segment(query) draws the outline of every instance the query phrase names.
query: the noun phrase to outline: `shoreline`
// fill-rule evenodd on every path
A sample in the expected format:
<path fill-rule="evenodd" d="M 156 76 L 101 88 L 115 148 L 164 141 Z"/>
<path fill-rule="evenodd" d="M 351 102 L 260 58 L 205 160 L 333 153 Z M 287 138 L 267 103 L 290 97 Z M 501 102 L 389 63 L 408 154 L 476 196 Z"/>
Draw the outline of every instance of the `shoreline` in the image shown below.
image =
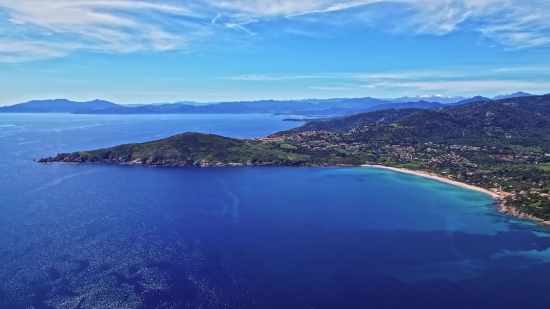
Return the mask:
<path fill-rule="evenodd" d="M 88 164 L 110 164 L 138 166 L 157 167 L 198 167 L 207 168 L 257 166 L 278 166 L 301 167 L 362 167 L 360 168 L 369 167 L 390 170 L 395 172 L 409 174 L 433 180 L 486 194 L 491 197 L 494 201 L 493 205 L 497 207 L 498 211 L 509 216 L 547 226 L 550 226 L 550 220 L 546 221 L 535 216 L 519 212 L 515 207 L 506 205 L 505 198 L 514 194 L 506 192 L 497 192 L 473 185 L 446 178 L 434 173 L 403 168 L 390 167 L 381 165 L 350 165 L 346 164 L 328 165 L 306 165 L 302 164 L 298 165 L 291 165 L 268 163 L 220 163 L 222 162 L 215 163 L 198 161 L 181 164 L 174 163 L 170 164 L 161 163 L 157 164 L 146 163 L 134 161 L 102 160 L 94 162 L 70 161 L 59 160 L 56 158 L 49 158 L 39 159 L 38 164 L 59 163 Z"/>
<path fill-rule="evenodd" d="M 449 179 L 442 177 L 436 174 L 422 171 L 418 171 L 402 168 L 389 167 L 380 165 L 361 165 L 361 167 L 371 167 L 384 169 L 391 170 L 396 172 L 409 174 L 418 176 L 438 181 L 449 184 L 476 191 L 484 193 L 491 196 L 494 199 L 503 202 L 504 197 L 500 194 L 480 187 Z"/>
<path fill-rule="evenodd" d="M 361 167 L 370 167 L 390 170 L 395 172 L 409 174 L 438 181 L 471 190 L 487 194 L 493 199 L 495 200 L 495 204 L 500 212 L 516 218 L 533 222 L 550 227 L 550 221 L 546 221 L 537 217 L 519 212 L 513 207 L 506 205 L 505 197 L 509 196 L 509 193 L 501 192 L 499 193 L 491 191 L 487 189 L 453 180 L 448 179 L 436 174 L 422 171 L 417 171 L 404 168 L 400 168 L 377 165 L 361 165 Z"/>

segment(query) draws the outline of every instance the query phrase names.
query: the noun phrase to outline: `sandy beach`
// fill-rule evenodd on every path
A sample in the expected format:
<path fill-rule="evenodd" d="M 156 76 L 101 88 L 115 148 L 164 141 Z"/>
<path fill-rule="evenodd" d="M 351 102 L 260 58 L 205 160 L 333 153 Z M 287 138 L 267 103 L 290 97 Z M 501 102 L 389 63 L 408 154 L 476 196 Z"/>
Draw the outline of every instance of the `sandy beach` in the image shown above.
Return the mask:
<path fill-rule="evenodd" d="M 503 200 L 503 196 L 495 192 L 486 189 L 456 181 L 444 178 L 436 174 L 421 171 L 417 171 L 406 169 L 390 167 L 383 166 L 377 165 L 364 165 L 361 167 L 370 167 L 386 169 L 402 173 L 405 173 L 427 178 L 446 183 L 468 189 L 473 190 L 484 193 L 489 195 L 500 202 L 504 201 Z"/>
<path fill-rule="evenodd" d="M 475 186 L 444 178 L 436 174 L 420 171 L 390 167 L 375 165 L 362 165 L 362 167 L 370 167 L 386 169 L 401 173 L 405 173 L 427 178 L 446 183 L 468 189 L 484 193 L 490 196 L 498 202 L 498 207 L 499 211 L 506 214 L 517 218 L 536 222 L 540 224 L 549 226 L 550 222 L 518 211 L 518 210 L 513 207 L 506 205 L 504 197 L 511 195 L 505 192 L 499 193 Z"/>

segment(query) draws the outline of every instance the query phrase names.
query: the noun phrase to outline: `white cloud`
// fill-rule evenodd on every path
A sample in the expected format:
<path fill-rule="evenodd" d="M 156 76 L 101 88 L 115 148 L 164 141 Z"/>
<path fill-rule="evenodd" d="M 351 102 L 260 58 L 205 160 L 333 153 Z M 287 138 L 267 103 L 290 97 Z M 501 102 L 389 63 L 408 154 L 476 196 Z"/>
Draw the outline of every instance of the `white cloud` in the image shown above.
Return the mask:
<path fill-rule="evenodd" d="M 5 62 L 9 63 L 14 62 L 28 61 L 51 58 L 60 57 L 67 55 L 68 51 L 80 48 L 80 44 L 66 43 L 53 43 L 45 41 L 10 41 L 0 40 L 0 62 Z"/>
<path fill-rule="evenodd" d="M 369 4 L 381 2 L 384 0 L 372 0 L 370 1 L 363 1 L 344 3 L 336 3 L 325 8 L 302 12 L 287 15 L 287 17 L 291 17 L 307 15 L 312 14 L 322 13 L 335 12 L 349 9 L 363 6 Z"/>
<path fill-rule="evenodd" d="M 373 19 L 382 19 L 386 16 L 401 11 L 403 15 L 399 19 L 387 21 L 394 31 L 410 33 L 427 33 L 439 35 L 447 34 L 463 27 L 477 31 L 483 35 L 504 45 L 511 46 L 517 48 L 550 45 L 550 1 L 530 0 L 372 0 L 354 1 L 332 0 L 245 0 L 223 1 L 207 0 L 210 5 L 219 9 L 227 10 L 238 18 L 274 18 L 279 17 L 298 18 L 316 14 L 321 15 L 316 18 L 307 17 L 307 21 L 336 24 L 354 22 L 371 23 Z M 347 17 L 336 21 L 327 16 L 322 15 L 346 10 Z M 385 2 L 386 6 L 371 6 Z M 388 4 L 396 7 L 388 9 Z"/>
<path fill-rule="evenodd" d="M 299 1 L 293 0 L 214 0 L 206 0 L 210 6 L 236 14 L 240 16 L 265 17 L 282 16 L 296 14 L 321 9 L 321 8 L 333 5 L 335 1 L 331 0 L 303 0 Z"/>
<path fill-rule="evenodd" d="M 340 91 L 350 90 L 354 89 L 349 87 L 335 86 L 312 86 L 308 88 L 312 90 L 332 91 Z"/>
<path fill-rule="evenodd" d="M 400 93 L 414 95 L 439 93 L 473 95 L 485 94 L 490 95 L 519 91 L 523 91 L 541 94 L 550 93 L 550 69 L 546 66 L 535 67 L 530 66 L 497 68 L 485 67 L 463 67 L 458 69 L 409 71 L 349 73 L 345 72 L 309 75 L 274 74 L 272 75 L 252 74 L 227 77 L 225 79 L 248 82 L 282 82 L 296 80 L 303 80 L 308 89 L 327 91 L 347 91 L 363 89 L 373 93 Z M 533 75 L 537 75 L 537 80 L 532 80 Z"/>
<path fill-rule="evenodd" d="M 8 17 L 4 24 L 10 28 L 10 32 L 0 32 L 0 39 L 10 48 L 2 49 L 0 61 L 10 61 L 14 62 L 62 56 L 79 49 L 86 49 L 122 53 L 144 50 L 154 50 L 163 51 L 184 48 L 187 42 L 198 30 L 198 25 L 185 25 L 177 18 L 199 18 L 198 14 L 183 6 L 155 1 L 111 0 L 0 0 L 0 7 Z M 21 48 L 28 45 L 29 49 Z"/>
<path fill-rule="evenodd" d="M 195 0 L 186 2 L 175 0 L 0 0 L 0 40 L 7 48 L 2 51 L 0 61 L 22 61 L 63 56 L 75 50 L 82 49 L 123 53 L 147 50 L 162 51 L 188 48 L 194 40 L 221 33 L 228 28 L 251 35 L 262 33 L 262 22 L 271 22 L 284 19 L 286 26 L 279 29 L 271 27 L 269 31 L 291 32 L 302 35 L 311 35 L 311 23 L 325 23 L 338 27 L 350 22 L 374 26 L 381 21 L 385 26 L 382 31 L 396 31 L 410 34 L 425 33 L 441 35 L 462 29 L 469 29 L 511 48 L 528 48 L 550 45 L 550 1 L 541 0 L 315 0 Z M 28 50 L 22 50 L 21 46 L 31 46 Z"/>
<path fill-rule="evenodd" d="M 302 79 L 319 79 L 334 78 L 338 76 L 342 76 L 342 74 L 330 74 L 308 75 L 301 75 L 279 74 L 247 74 L 243 75 L 225 77 L 223 78 L 228 80 L 247 81 L 282 81 Z"/>
<path fill-rule="evenodd" d="M 483 80 L 499 78 L 506 79 L 510 75 L 519 78 L 528 78 L 535 75 L 539 78 L 550 79 L 550 67 L 546 65 L 538 66 L 495 67 L 483 66 L 462 66 L 458 68 L 449 67 L 442 69 L 433 70 L 397 71 L 369 72 L 341 72 L 333 73 L 307 74 L 247 74 L 225 77 L 223 79 L 243 81 L 258 81 L 262 82 L 295 80 L 299 79 L 310 80 L 330 79 L 337 80 L 351 80 L 357 82 L 378 82 L 401 81 L 412 81 L 453 80 L 462 80 L 466 79 Z"/>
<path fill-rule="evenodd" d="M 360 87 L 373 90 L 390 90 L 405 93 L 437 93 L 442 92 L 446 93 L 450 91 L 456 93 L 469 94 L 492 93 L 507 93 L 515 91 L 522 91 L 533 92 L 543 94 L 550 92 L 550 81 L 541 82 L 537 82 L 514 80 L 470 80 L 448 81 L 443 80 L 441 81 L 427 81 L 405 82 L 378 82 L 366 84 Z"/>
<path fill-rule="evenodd" d="M 225 25 L 227 28 L 234 29 L 242 30 L 243 31 L 250 35 L 255 35 L 257 34 L 247 28 L 246 25 L 251 24 L 258 22 L 257 20 L 247 20 L 247 21 L 232 23 L 226 23 Z"/>

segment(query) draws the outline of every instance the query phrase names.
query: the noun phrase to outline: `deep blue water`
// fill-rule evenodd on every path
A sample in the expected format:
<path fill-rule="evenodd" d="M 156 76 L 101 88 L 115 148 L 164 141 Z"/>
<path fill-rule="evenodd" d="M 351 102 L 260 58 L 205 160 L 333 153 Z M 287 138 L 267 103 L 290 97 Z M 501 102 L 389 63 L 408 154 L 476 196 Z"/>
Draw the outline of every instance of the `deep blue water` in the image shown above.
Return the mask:
<path fill-rule="evenodd" d="M 31 160 L 63 152 L 92 149 L 124 143 L 152 140 L 188 131 L 208 132 L 237 137 L 262 136 L 299 125 L 273 116 L 160 115 L 154 116 L 0 115 L 0 308 L 11 308 L 382 308 L 549 308 L 550 302 L 550 235 L 547 229 L 498 214 L 486 195 L 430 180 L 373 168 L 300 168 L 278 167 L 192 168 L 155 168 L 109 165 L 37 164 Z"/>

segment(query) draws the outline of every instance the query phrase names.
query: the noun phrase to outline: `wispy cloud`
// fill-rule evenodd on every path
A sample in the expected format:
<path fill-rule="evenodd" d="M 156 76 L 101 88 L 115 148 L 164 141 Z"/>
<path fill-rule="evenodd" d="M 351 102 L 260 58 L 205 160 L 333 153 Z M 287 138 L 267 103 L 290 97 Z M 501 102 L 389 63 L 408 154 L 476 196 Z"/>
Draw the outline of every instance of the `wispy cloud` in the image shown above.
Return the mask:
<path fill-rule="evenodd" d="M 75 43 L 57 42 L 59 43 L 37 40 L 28 41 L 20 40 L 10 40 L 0 39 L 0 62 L 10 63 L 60 57 L 65 56 L 70 50 L 74 50 L 81 47 L 80 43 Z"/>
<path fill-rule="evenodd" d="M 390 25 L 390 30 L 408 33 L 426 33 L 442 35 L 464 28 L 473 30 L 504 45 L 516 48 L 550 45 L 550 2 L 537 0 L 372 0 L 354 1 L 332 0 L 249 0 L 217 1 L 211 0 L 207 2 L 212 6 L 226 10 L 235 17 L 248 18 L 252 16 L 257 19 L 282 17 L 291 18 L 306 18 L 310 22 L 335 24 L 334 20 L 326 14 L 345 11 L 347 14 L 345 19 L 338 19 L 338 23 L 372 23 L 373 19 L 379 19 Z M 401 12 L 398 20 L 384 20 L 397 12 Z M 316 18 L 311 18 L 311 15 L 320 15 Z M 371 4 L 385 4 L 376 6 Z"/>
<path fill-rule="evenodd" d="M 110 1 L 103 0 L 0 0 L 0 8 L 8 18 L 2 23 L 10 29 L 9 33 L 0 32 L 0 40 L 12 48 L 2 48 L 0 61 L 19 61 L 62 56 L 74 50 L 85 49 L 123 53 L 145 50 L 166 51 L 185 47 L 187 42 L 199 28 L 197 24 L 182 22 L 187 18 L 196 19 L 201 17 L 190 8 L 179 5 L 154 1 L 114 0 Z M 157 22 L 160 18 L 164 22 Z"/>
<path fill-rule="evenodd" d="M 318 9 L 310 11 L 306 11 L 292 14 L 285 16 L 288 17 L 293 17 L 306 15 L 323 13 L 334 12 L 360 7 L 368 4 L 377 3 L 382 1 L 384 0 L 372 0 L 368 1 L 363 1 L 344 3 L 336 3 L 322 9 Z"/>
<path fill-rule="evenodd" d="M 393 81 L 370 83 L 359 86 L 366 89 L 380 91 L 389 90 L 401 93 L 419 94 L 426 93 L 447 93 L 452 90 L 455 93 L 468 94 L 473 95 L 487 93 L 508 93 L 511 91 L 527 91 L 542 94 L 550 93 L 550 81 L 534 82 L 530 81 L 510 80 L 470 80 L 448 81 L 442 80 L 440 81 L 423 81 L 409 82 Z"/>
<path fill-rule="evenodd" d="M 550 68 L 545 64 L 540 66 L 493 67 L 469 66 L 462 66 L 458 68 L 449 67 L 444 69 L 432 69 L 408 71 L 352 72 L 321 73 L 317 74 L 247 74 L 223 77 L 223 79 L 241 81 L 264 82 L 298 80 L 324 80 L 329 79 L 341 81 L 342 80 L 352 80 L 358 82 L 375 82 L 398 81 L 440 80 L 452 80 L 475 79 L 482 80 L 500 77 L 504 79 L 509 78 L 509 75 L 520 78 L 525 78 L 535 75 L 539 78 L 545 78 L 550 79 Z"/>
<path fill-rule="evenodd" d="M 269 17 L 284 16 L 311 11 L 334 5 L 335 1 L 331 0 L 303 0 L 299 1 L 293 0 L 215 0 L 206 0 L 207 4 L 218 9 L 227 11 L 228 13 L 244 17 Z"/>
<path fill-rule="evenodd" d="M 334 86 L 312 86 L 308 88 L 312 90 L 332 91 L 341 91 L 350 90 L 354 89 L 352 87 Z"/>
<path fill-rule="evenodd" d="M 227 28 L 234 29 L 242 30 L 243 31 L 250 35 L 256 35 L 256 33 L 250 30 L 245 26 L 251 24 L 258 22 L 257 20 L 246 20 L 248 21 L 226 23 L 225 25 Z"/>
<path fill-rule="evenodd" d="M 280 74 L 244 74 L 246 75 L 241 75 L 225 77 L 223 78 L 228 80 L 247 81 L 284 81 L 302 79 L 321 79 L 334 78 L 342 75 L 338 74 L 330 74 L 308 75 L 302 75 Z"/>
<path fill-rule="evenodd" d="M 3 47 L 0 53 L 0 62 L 13 62 L 64 56 L 73 51 L 83 49 L 107 52 L 124 53 L 140 51 L 163 51 L 189 48 L 195 40 L 210 36 L 215 40 L 217 34 L 223 35 L 228 28 L 249 35 L 262 34 L 264 23 L 272 25 L 275 20 L 284 21 L 285 27 L 268 27 L 271 33 L 275 31 L 320 37 L 320 34 L 310 35 L 317 22 L 343 28 L 348 22 L 372 26 L 381 25 L 380 31 L 400 32 L 408 34 L 427 34 L 442 35 L 462 29 L 479 32 L 483 36 L 511 48 L 529 48 L 550 45 L 550 1 L 536 0 L 306 0 L 195 0 L 186 2 L 174 0 L 0 0 L 0 43 Z"/>
<path fill-rule="evenodd" d="M 410 71 L 376 72 L 332 73 L 312 75 L 302 75 L 282 74 L 272 75 L 252 74 L 227 77 L 225 79 L 247 82 L 282 82 L 296 80 L 303 80 L 308 89 L 326 91 L 357 91 L 361 89 L 374 93 L 399 93 L 415 95 L 436 93 L 474 95 L 483 94 L 494 94 L 520 90 L 542 94 L 550 92 L 550 72 L 549 67 L 519 66 L 502 68 L 496 67 L 465 67 L 458 69 L 449 68 L 445 70 L 424 70 Z M 537 80 L 530 78 L 536 74 Z"/>

